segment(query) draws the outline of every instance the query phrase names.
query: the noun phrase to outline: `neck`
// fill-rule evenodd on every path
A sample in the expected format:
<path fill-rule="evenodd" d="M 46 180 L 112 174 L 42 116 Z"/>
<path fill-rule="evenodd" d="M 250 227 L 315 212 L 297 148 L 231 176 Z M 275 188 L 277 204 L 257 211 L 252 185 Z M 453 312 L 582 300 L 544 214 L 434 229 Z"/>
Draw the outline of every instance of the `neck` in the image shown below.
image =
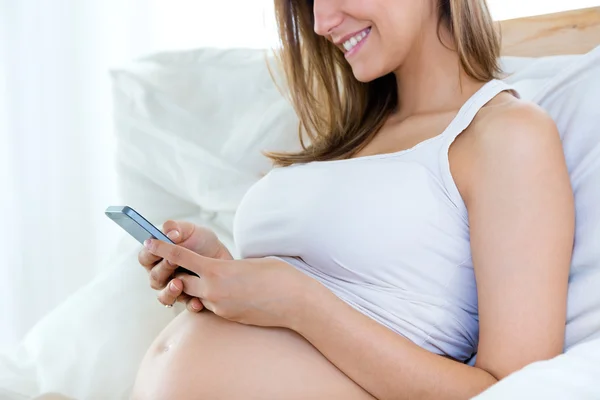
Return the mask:
<path fill-rule="evenodd" d="M 436 29 L 425 29 L 420 39 L 409 52 L 407 57 L 401 67 L 394 72 L 397 80 L 399 108 L 397 118 L 404 119 L 413 115 L 452 110 L 458 108 L 474 93 L 481 87 L 481 83 L 469 77 L 464 71 L 460 64 L 458 53 L 449 49 L 453 44 L 450 33 L 446 30 L 441 29 L 440 34 L 444 43 L 448 44 L 447 48 L 441 41 L 436 33 Z"/>

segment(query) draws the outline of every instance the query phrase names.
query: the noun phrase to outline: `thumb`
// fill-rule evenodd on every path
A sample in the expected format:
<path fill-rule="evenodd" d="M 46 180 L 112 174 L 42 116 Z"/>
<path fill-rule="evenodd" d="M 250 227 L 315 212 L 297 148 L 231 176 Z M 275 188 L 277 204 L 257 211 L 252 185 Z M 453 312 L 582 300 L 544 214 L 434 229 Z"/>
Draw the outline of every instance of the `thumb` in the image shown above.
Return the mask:
<path fill-rule="evenodd" d="M 185 221 L 179 221 L 167 220 L 163 225 L 163 231 L 170 240 L 177 244 L 178 244 L 186 240 L 191 236 L 194 231 L 195 227 L 192 223 Z"/>

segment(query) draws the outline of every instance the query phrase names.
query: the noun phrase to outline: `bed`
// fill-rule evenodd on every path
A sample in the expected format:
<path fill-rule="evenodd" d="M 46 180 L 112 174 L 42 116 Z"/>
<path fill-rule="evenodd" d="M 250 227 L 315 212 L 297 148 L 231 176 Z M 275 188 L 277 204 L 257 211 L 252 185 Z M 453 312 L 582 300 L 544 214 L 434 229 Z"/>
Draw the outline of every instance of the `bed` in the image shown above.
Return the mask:
<path fill-rule="evenodd" d="M 226 50 L 200 49 L 151 55 L 112 71 L 118 144 L 118 172 L 122 203 L 133 205 L 154 223 L 173 218 L 187 219 L 214 229 L 228 247 L 234 249 L 231 228 L 235 210 L 246 190 L 270 169 L 270 164 L 260 153 L 261 149 L 282 150 L 296 147 L 296 121 L 294 113 L 274 87 L 264 63 L 264 52 L 247 49 Z M 103 273 L 62 304 L 33 328 L 14 351 L 0 356 L 0 400 L 30 399 L 43 393 L 56 392 L 75 399 L 127 399 L 137 366 L 150 342 L 182 308 L 165 309 L 157 303 L 142 269 L 137 267 L 137 244 L 124 235 Z M 562 71 L 570 71 L 571 76 L 589 73 L 576 66 L 587 56 L 589 64 L 600 65 L 600 7 L 505 21 L 499 24 L 503 34 L 503 62 L 509 73 L 508 79 L 519 83 L 525 97 L 553 100 L 549 81 Z M 528 398 L 600 398 L 600 325 L 595 325 L 595 317 L 600 322 L 600 299 L 587 309 L 587 321 L 574 312 L 575 328 L 570 330 L 565 354 L 553 360 L 529 366 L 479 396 L 480 400 Z M 573 279 L 579 292 L 596 293 L 600 283 L 600 254 L 593 249 L 574 260 L 593 269 L 573 268 L 585 278 Z M 565 136 L 574 174 L 580 173 L 576 165 L 586 150 L 590 159 L 600 159 L 600 141 L 589 135 L 592 144 L 572 146 Z M 235 112 L 239 117 L 233 122 L 214 105 L 228 101 L 228 114 Z M 600 240 L 599 229 L 587 224 L 587 237 Z M 170 151 L 178 165 L 159 162 Z M 598 117 L 594 126 L 600 126 L 600 111 L 591 111 L 585 116 Z M 221 77 L 227 76 L 228 87 L 218 86 Z M 590 221 L 600 221 L 599 206 Z M 181 174 L 179 169 L 198 171 L 191 175 Z M 183 90 L 194 84 L 194 91 Z M 208 100 L 204 93 L 215 93 Z M 587 176 L 577 176 L 577 183 Z M 586 122 L 586 129 L 594 125 Z"/>

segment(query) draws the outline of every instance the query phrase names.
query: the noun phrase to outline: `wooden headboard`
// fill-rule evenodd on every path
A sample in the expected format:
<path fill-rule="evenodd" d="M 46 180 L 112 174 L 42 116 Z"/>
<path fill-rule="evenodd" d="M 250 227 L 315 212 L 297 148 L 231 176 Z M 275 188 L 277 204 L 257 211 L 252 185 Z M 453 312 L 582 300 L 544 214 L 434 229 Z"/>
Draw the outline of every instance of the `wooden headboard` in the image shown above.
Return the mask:
<path fill-rule="evenodd" d="M 590 8 L 559 13 L 511 20 L 501 21 L 500 26 L 503 39 L 503 55 L 512 56 L 522 56 L 535 57 L 566 54 L 580 54 L 585 53 L 600 45 L 600 7 Z"/>

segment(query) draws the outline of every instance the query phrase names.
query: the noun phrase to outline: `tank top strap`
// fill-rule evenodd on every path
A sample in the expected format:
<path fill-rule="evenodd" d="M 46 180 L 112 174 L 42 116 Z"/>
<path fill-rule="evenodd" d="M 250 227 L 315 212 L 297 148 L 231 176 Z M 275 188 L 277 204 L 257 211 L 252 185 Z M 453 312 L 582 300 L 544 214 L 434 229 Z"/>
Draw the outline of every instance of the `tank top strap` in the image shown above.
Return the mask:
<path fill-rule="evenodd" d="M 448 137 L 452 141 L 470 125 L 480 110 L 490 101 L 500 93 L 505 91 L 509 91 L 516 97 L 520 97 L 516 90 L 506 83 L 500 80 L 491 80 L 483 86 L 463 105 L 454 119 L 443 134 Z"/>
<path fill-rule="evenodd" d="M 482 107 L 483 107 L 501 92 L 508 91 L 518 98 L 520 97 L 517 91 L 512 87 L 506 83 L 500 80 L 491 80 L 483 86 L 463 105 L 454 119 L 447 128 L 443 134 L 445 136 L 441 150 L 439 154 L 439 161 L 441 177 L 450 199 L 457 208 L 464 220 L 468 223 L 468 218 L 467 211 L 459 191 L 455 183 L 451 173 L 448 154 L 451 145 L 459 135 L 469 127 Z"/>

